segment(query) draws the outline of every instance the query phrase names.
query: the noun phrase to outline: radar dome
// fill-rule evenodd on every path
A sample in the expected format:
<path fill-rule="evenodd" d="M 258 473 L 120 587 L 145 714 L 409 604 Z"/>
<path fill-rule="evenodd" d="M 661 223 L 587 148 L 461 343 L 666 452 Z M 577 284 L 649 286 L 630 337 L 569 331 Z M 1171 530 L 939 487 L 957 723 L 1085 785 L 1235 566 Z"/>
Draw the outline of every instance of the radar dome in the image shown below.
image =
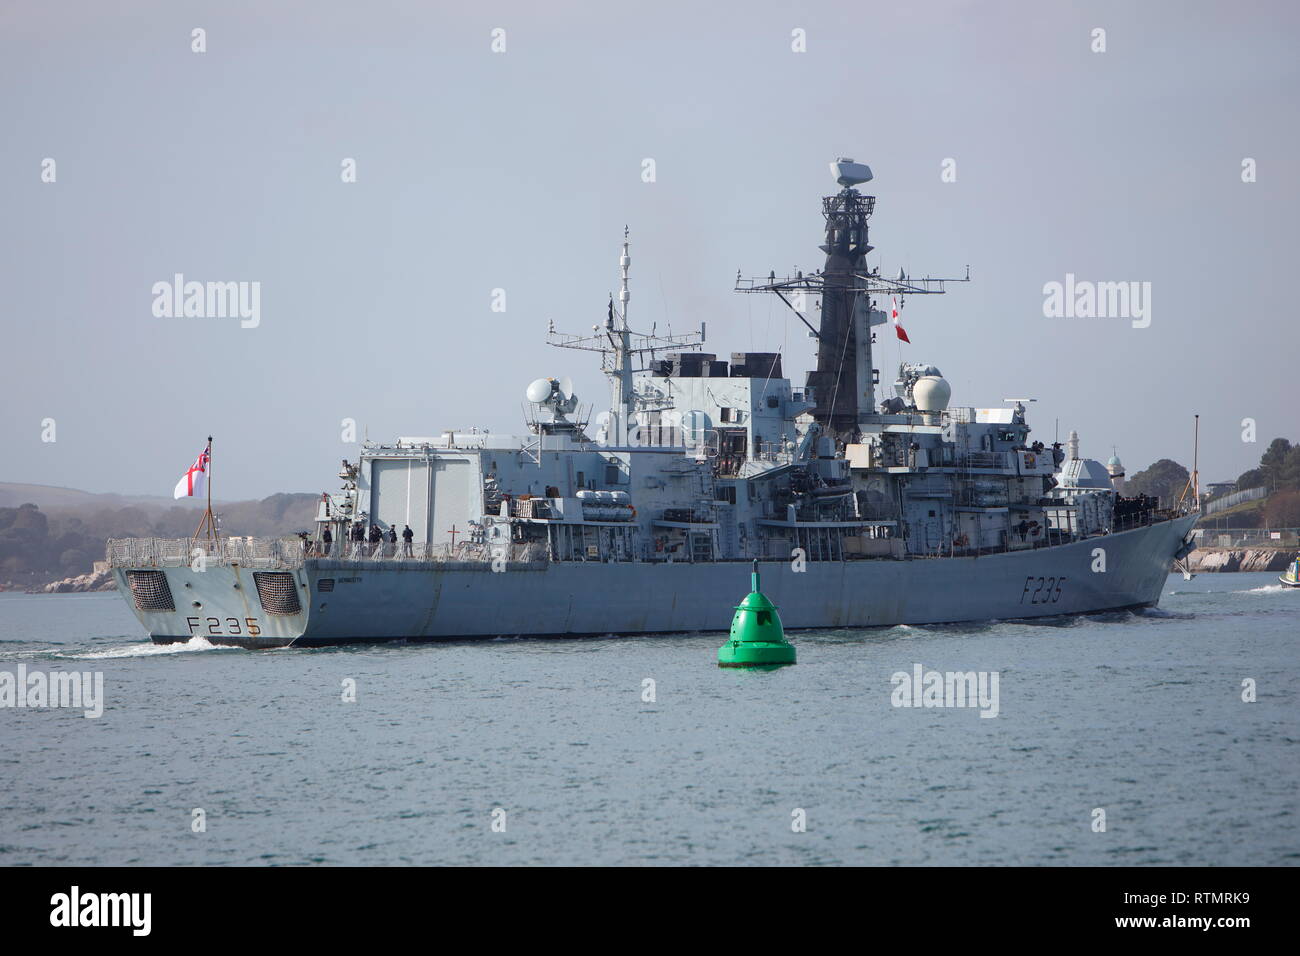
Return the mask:
<path fill-rule="evenodd" d="M 526 393 L 526 397 L 529 402 L 536 403 L 541 403 L 547 400 L 551 394 L 552 390 L 552 380 L 545 378 L 539 378 L 531 383 L 527 388 Z"/>
<path fill-rule="evenodd" d="M 943 377 L 928 375 L 920 378 L 913 387 L 913 396 L 917 410 L 925 412 L 938 412 L 947 409 L 951 395 L 951 386 Z"/>

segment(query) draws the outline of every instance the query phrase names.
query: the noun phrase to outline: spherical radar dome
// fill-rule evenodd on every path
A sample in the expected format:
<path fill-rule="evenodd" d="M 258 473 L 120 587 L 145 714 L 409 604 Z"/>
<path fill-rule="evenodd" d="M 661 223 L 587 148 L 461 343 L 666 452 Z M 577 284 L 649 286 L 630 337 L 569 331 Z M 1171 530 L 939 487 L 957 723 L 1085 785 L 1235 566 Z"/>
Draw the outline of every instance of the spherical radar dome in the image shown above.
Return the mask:
<path fill-rule="evenodd" d="M 913 387 L 913 396 L 917 409 L 924 412 L 937 412 L 945 410 L 948 406 L 951 395 L 951 386 L 943 377 L 927 375 L 920 378 Z"/>
<path fill-rule="evenodd" d="M 552 390 L 552 383 L 550 379 L 544 378 L 539 378 L 531 383 L 527 388 L 526 393 L 526 397 L 529 402 L 536 403 L 544 402 L 551 394 Z"/>

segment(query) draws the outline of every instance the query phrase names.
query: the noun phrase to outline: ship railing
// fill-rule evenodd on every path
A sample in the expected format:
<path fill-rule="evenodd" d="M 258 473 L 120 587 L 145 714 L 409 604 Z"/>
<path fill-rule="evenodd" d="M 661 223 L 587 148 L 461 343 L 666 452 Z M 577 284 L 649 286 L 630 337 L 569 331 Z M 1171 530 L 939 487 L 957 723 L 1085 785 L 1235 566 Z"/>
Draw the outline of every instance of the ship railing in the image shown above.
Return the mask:
<path fill-rule="evenodd" d="M 974 469 L 1004 469 L 1008 467 L 1006 454 L 1002 452 L 970 452 L 958 459 L 958 467 L 962 467 Z"/>
<path fill-rule="evenodd" d="M 753 461 L 783 465 L 792 463 L 794 459 L 794 451 L 778 442 L 760 442 L 754 452 L 750 454 L 749 459 Z"/>
<path fill-rule="evenodd" d="M 944 558 L 959 556 L 975 556 L 1049 548 L 1073 542 L 1103 538 L 1108 535 L 1150 526 L 1179 517 L 1176 513 L 1169 511 L 1148 511 L 1113 519 L 1107 527 L 1080 529 L 1068 529 L 1057 527 L 1047 527 L 1035 535 L 1030 528 L 1022 538 L 1016 529 L 1002 529 L 998 543 L 990 545 L 959 545 L 955 541 L 929 548 L 908 551 L 909 559 Z M 1207 534 L 1198 538 L 1202 547 L 1208 545 Z"/>
<path fill-rule="evenodd" d="M 216 565 L 236 565 L 257 568 L 294 569 L 302 566 L 304 551 L 301 540 L 296 537 L 274 538 L 260 537 L 224 537 L 216 540 L 204 539 L 137 538 L 109 539 L 106 545 L 106 558 L 110 567 L 194 567 Z"/>
<path fill-rule="evenodd" d="M 1216 547 L 1227 548 L 1278 548 L 1289 549 L 1300 545 L 1300 528 L 1207 528 L 1198 530 L 1199 547 L 1210 548 Z"/>
<path fill-rule="evenodd" d="M 528 563 L 547 560 L 547 549 L 544 542 L 497 544 L 492 545 L 462 541 L 453 546 L 449 543 L 413 543 L 409 546 L 402 542 L 393 543 L 345 542 L 342 548 L 332 547 L 327 554 L 319 543 L 314 543 L 307 558 L 340 561 L 377 562 L 435 562 L 488 563 L 504 561 L 511 563 L 523 562 Z"/>
<path fill-rule="evenodd" d="M 492 545 L 469 542 L 406 545 L 402 542 L 333 542 L 327 553 L 322 543 L 298 538 L 226 537 L 215 541 L 156 538 L 109 539 L 106 546 L 106 558 L 110 567 L 135 568 L 201 567 L 232 565 L 254 569 L 290 570 L 301 568 L 307 559 L 380 563 L 406 562 L 509 563 L 535 563 L 549 560 L 544 542 L 515 543 Z"/>

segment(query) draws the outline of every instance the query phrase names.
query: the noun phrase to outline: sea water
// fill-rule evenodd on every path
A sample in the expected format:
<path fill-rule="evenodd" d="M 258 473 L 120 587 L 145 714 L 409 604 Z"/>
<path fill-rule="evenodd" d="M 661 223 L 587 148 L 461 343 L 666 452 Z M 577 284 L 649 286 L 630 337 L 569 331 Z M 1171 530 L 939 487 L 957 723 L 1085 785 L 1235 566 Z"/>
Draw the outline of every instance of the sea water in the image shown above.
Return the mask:
<path fill-rule="evenodd" d="M 170 647 L 150 644 L 119 594 L 0 595 L 0 674 L 76 672 L 103 675 L 102 715 L 88 718 L 83 707 L 0 707 L 0 865 L 519 864 L 1295 864 L 1300 861 L 1299 590 L 1287 591 L 1269 574 L 1205 574 L 1188 581 L 1171 575 L 1157 610 L 1054 620 L 792 633 L 799 664 L 766 673 L 716 667 L 721 634 L 557 640 L 516 639 L 263 651 L 214 647 L 201 639 Z M 930 672 L 984 675 L 986 689 L 996 687 L 996 712 L 937 696 L 904 707 L 902 685 Z"/>

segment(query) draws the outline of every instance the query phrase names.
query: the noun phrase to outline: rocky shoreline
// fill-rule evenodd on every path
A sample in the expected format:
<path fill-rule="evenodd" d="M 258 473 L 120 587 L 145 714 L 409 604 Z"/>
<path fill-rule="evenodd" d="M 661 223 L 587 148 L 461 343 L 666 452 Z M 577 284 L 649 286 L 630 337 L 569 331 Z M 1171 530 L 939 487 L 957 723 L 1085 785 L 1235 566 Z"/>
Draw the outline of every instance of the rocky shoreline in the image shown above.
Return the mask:
<path fill-rule="evenodd" d="M 103 569 L 76 576 L 67 578 L 38 587 L 29 589 L 28 593 L 68 593 L 113 591 L 117 589 L 111 570 Z"/>
<path fill-rule="evenodd" d="M 1269 549 L 1249 549 L 1209 548 L 1194 550 L 1188 557 L 1191 572 L 1195 573 L 1230 572 L 1281 572 L 1298 556 L 1295 550 Z"/>

